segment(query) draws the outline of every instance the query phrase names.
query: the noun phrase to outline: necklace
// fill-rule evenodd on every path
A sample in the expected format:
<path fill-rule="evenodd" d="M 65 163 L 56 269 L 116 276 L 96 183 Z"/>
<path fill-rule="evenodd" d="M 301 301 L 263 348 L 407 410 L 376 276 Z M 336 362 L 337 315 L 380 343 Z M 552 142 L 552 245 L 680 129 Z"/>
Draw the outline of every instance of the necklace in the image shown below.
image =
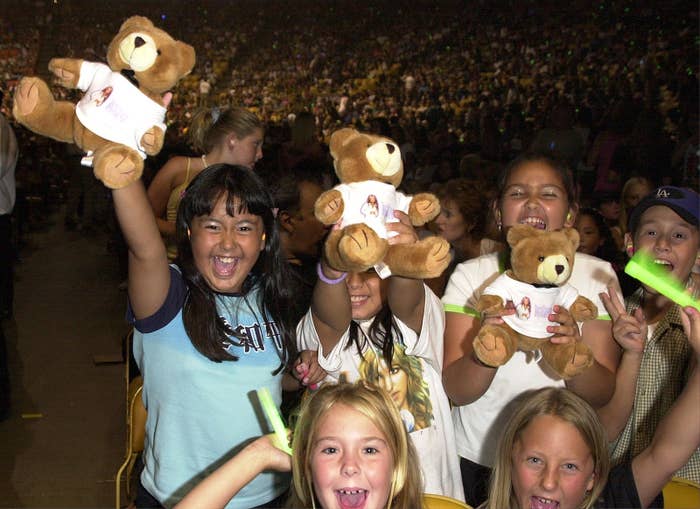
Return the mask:
<path fill-rule="evenodd" d="M 208 164 L 205 156 L 204 153 L 201 157 L 202 163 L 203 161 L 204 168 L 208 167 Z"/>

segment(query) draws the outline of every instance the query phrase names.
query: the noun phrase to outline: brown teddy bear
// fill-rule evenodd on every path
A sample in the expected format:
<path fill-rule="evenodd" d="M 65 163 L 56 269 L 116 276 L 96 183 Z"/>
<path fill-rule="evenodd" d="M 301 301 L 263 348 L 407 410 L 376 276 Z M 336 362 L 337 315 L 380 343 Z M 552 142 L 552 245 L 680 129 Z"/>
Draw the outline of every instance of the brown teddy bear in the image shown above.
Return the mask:
<path fill-rule="evenodd" d="M 319 196 L 315 204 L 315 214 L 319 221 L 327 225 L 338 224 L 339 228 L 332 230 L 325 241 L 325 254 L 329 264 L 337 270 L 346 271 L 364 271 L 374 266 L 382 278 L 392 274 L 413 278 L 427 278 L 439 276 L 450 262 L 449 245 L 443 238 L 432 236 L 409 245 L 388 245 L 386 223 L 397 221 L 393 213 L 395 209 L 406 212 L 414 226 L 420 226 L 437 216 L 440 211 L 439 199 L 429 193 L 421 193 L 411 197 L 395 190 L 403 178 L 403 165 L 399 148 L 392 140 L 379 136 L 362 133 L 350 128 L 343 128 L 333 133 L 330 139 L 330 152 L 333 158 L 335 170 L 341 184 Z"/>
<path fill-rule="evenodd" d="M 506 239 L 511 248 L 511 268 L 487 286 L 477 303 L 477 310 L 486 315 L 498 314 L 509 300 L 513 304 L 517 313 L 503 317 L 503 325 L 483 324 L 473 343 L 475 354 L 482 363 L 495 367 L 505 364 L 517 349 L 525 351 L 539 351 L 546 362 L 560 378 L 568 379 L 584 371 L 593 363 L 593 355 L 589 347 L 583 343 L 554 344 L 547 339 L 553 335 L 545 329 L 550 325 L 559 325 L 548 320 L 554 304 L 567 308 L 576 321 L 593 320 L 597 315 L 597 306 L 590 300 L 578 294 L 577 290 L 567 283 L 573 268 L 574 256 L 579 243 L 579 233 L 572 227 L 557 231 L 539 230 L 527 225 L 517 225 L 510 228 Z"/>
<path fill-rule="evenodd" d="M 37 77 L 25 77 L 19 82 L 14 98 L 13 113 L 18 122 L 35 132 L 63 142 L 74 143 L 89 154 L 82 163 L 94 167 L 94 174 L 109 188 L 121 188 L 138 179 L 142 173 L 145 156 L 159 153 L 164 141 L 166 105 L 171 95 L 162 96 L 194 68 L 195 52 L 191 46 L 175 40 L 166 32 L 157 28 L 146 17 L 134 16 L 126 20 L 108 47 L 107 59 L 108 65 L 71 58 L 54 58 L 49 63 L 49 69 L 63 87 L 82 89 L 85 93 L 77 105 L 67 101 L 55 101 L 46 82 Z"/>

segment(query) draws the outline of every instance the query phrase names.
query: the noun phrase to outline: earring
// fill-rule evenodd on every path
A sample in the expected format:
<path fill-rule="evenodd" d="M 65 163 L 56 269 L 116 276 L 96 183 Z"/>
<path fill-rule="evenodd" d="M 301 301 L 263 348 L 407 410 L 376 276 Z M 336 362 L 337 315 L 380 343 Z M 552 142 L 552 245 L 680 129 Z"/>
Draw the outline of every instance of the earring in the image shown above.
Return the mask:
<path fill-rule="evenodd" d="M 497 224 L 497 227 L 499 234 L 502 230 L 502 223 L 499 221 Z"/>
<path fill-rule="evenodd" d="M 186 230 L 186 231 L 188 239 L 190 238 L 191 234 L 190 228 L 188 226 Z"/>
<path fill-rule="evenodd" d="M 566 217 L 566 221 L 569 222 L 571 221 L 572 217 L 571 213 L 569 212 L 568 212 Z"/>
<path fill-rule="evenodd" d="M 631 258 L 634 254 L 634 247 L 632 242 L 630 241 L 629 243 L 628 241 L 625 247 L 625 250 L 629 258 L 630 257 Z"/>
<path fill-rule="evenodd" d="M 263 232 L 261 237 L 261 241 L 264 242 L 266 238 L 266 234 Z"/>

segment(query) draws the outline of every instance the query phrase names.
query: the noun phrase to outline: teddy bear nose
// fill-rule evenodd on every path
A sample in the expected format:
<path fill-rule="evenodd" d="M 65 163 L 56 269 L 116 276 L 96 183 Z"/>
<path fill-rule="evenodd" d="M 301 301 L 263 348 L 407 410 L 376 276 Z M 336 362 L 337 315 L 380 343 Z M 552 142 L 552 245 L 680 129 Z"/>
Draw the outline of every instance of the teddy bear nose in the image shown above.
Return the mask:
<path fill-rule="evenodd" d="M 146 43 L 144 39 L 139 36 L 137 36 L 134 41 L 134 44 L 136 48 L 140 47 Z"/>
<path fill-rule="evenodd" d="M 393 154 L 395 148 L 393 144 L 385 144 L 387 145 L 387 149 L 389 153 L 389 154 Z"/>
<path fill-rule="evenodd" d="M 559 264 L 555 265 L 555 270 L 558 275 L 562 274 L 564 270 L 564 266 Z"/>

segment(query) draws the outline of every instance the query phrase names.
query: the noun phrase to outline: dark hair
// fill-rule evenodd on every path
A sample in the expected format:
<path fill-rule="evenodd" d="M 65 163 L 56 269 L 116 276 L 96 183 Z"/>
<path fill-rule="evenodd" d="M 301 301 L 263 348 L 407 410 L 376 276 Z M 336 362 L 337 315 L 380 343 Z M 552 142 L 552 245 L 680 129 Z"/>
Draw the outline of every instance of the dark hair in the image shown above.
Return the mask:
<path fill-rule="evenodd" d="M 435 193 L 441 201 L 453 201 L 458 208 L 466 223 L 471 224 L 471 228 L 468 233 L 473 239 L 480 240 L 488 235 L 489 206 L 493 196 L 492 187 L 489 183 L 477 181 L 476 179 L 457 178 L 446 181 Z"/>
<path fill-rule="evenodd" d="M 596 249 L 595 256 L 611 263 L 617 271 L 624 263 L 623 254 L 616 245 L 610 229 L 601 213 L 596 208 L 587 207 L 579 210 L 577 216 L 577 220 L 583 216 L 587 216 L 591 217 L 599 231 L 600 236 L 604 242 Z"/>
<path fill-rule="evenodd" d="M 222 347 L 222 341 L 229 335 L 240 337 L 227 326 L 219 315 L 216 308 L 216 295 L 196 267 L 188 234 L 191 223 L 195 217 L 210 214 L 219 199 L 226 198 L 226 213 L 232 216 L 243 211 L 261 217 L 266 237 L 265 246 L 254 266 L 244 280 L 241 292 L 252 312 L 248 297 L 252 289 L 259 289 L 255 296 L 265 322 L 274 321 L 277 327 L 282 349 L 281 353 L 282 364 L 288 364 L 296 358 L 295 324 L 291 313 L 293 292 L 288 284 L 289 280 L 287 264 L 282 254 L 278 231 L 272 209 L 272 200 L 261 179 L 252 171 L 242 166 L 223 164 L 216 164 L 207 168 L 194 178 L 187 188 L 178 209 L 176 227 L 176 239 L 178 250 L 177 261 L 189 292 L 183 310 L 183 320 L 187 334 L 197 350 L 212 361 L 237 360 L 235 356 L 227 353 Z"/>
<path fill-rule="evenodd" d="M 569 204 L 578 204 L 578 195 L 574 179 L 571 171 L 566 162 L 547 153 L 532 151 L 528 151 L 513 159 L 501 172 L 497 180 L 497 199 L 500 201 L 507 182 L 512 172 L 524 164 L 535 162 L 540 162 L 549 166 L 557 172 L 561 178 L 567 197 Z"/>
<path fill-rule="evenodd" d="M 368 341 L 373 345 L 382 351 L 382 356 L 389 367 L 393 364 L 394 342 L 394 337 L 399 343 L 403 343 L 403 336 L 389 306 L 386 302 L 377 314 L 373 317 L 367 335 L 356 321 L 352 320 L 350 324 L 349 333 L 349 341 L 345 348 L 348 349 L 354 345 L 361 358 L 365 358 L 361 355 L 365 345 Z"/>

